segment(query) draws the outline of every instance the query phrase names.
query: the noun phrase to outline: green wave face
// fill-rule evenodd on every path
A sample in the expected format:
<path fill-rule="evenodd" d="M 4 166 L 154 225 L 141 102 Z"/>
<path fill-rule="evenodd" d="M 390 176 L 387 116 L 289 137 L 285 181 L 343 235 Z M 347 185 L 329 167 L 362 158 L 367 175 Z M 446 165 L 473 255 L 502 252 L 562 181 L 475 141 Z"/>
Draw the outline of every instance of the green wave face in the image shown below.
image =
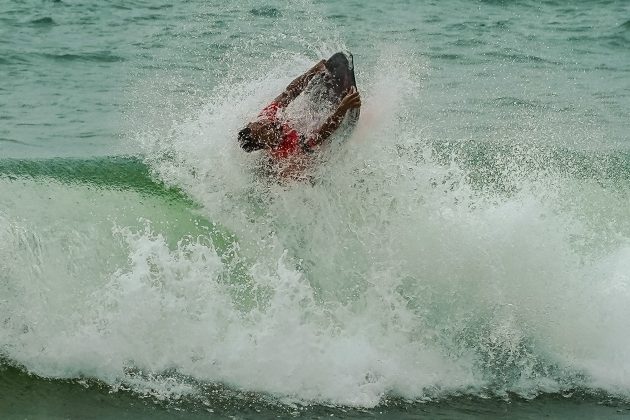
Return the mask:
<path fill-rule="evenodd" d="M 0 159 L 0 178 L 7 180 L 29 179 L 28 180 L 44 182 L 49 180 L 68 185 L 84 185 L 111 190 L 132 190 L 147 195 L 177 198 L 185 201 L 185 196 L 175 189 L 166 187 L 160 182 L 156 181 L 151 177 L 149 168 L 140 159 L 131 157 L 105 157 L 84 159 L 60 158 L 35 160 L 27 159 Z"/>

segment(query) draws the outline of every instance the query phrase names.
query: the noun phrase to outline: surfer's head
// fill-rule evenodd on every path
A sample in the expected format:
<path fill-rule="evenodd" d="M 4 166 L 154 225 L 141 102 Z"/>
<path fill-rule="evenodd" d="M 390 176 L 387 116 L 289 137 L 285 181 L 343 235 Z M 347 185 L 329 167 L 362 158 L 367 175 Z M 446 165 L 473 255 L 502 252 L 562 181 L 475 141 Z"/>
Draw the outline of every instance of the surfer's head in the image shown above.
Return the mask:
<path fill-rule="evenodd" d="M 277 124 L 267 119 L 264 118 L 250 123 L 238 133 L 239 143 L 244 150 L 248 152 L 254 151 L 275 146 L 278 142 L 280 138 Z"/>

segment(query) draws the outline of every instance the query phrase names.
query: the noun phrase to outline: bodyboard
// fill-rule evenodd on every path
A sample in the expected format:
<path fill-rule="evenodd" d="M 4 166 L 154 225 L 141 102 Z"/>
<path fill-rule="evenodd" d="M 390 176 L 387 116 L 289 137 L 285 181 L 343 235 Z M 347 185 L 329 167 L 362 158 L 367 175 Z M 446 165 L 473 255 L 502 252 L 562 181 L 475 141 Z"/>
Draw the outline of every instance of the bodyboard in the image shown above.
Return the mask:
<path fill-rule="evenodd" d="M 338 104 L 349 91 L 351 87 L 356 87 L 353 59 L 352 55 L 348 53 L 338 52 L 333 55 L 326 61 L 325 66 L 328 72 L 325 82 L 330 91 L 334 102 Z M 352 123 L 356 123 L 359 116 L 359 109 L 355 108 L 348 111 L 347 115 Z"/>

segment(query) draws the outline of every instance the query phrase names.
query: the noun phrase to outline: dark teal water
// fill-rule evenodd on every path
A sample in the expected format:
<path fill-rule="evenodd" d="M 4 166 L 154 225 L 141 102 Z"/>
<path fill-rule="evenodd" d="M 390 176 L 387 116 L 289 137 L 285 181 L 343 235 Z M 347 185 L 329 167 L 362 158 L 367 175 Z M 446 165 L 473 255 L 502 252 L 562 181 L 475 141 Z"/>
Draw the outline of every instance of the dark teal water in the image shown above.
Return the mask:
<path fill-rule="evenodd" d="M 630 416 L 630 342 L 628 338 L 630 283 L 630 3 L 622 1 L 574 2 L 548 1 L 359 2 L 303 1 L 185 2 L 116 1 L 90 5 L 72 1 L 25 0 L 0 4 L 0 413 L 3 418 L 375 417 L 382 418 L 622 418 Z M 353 51 L 363 107 L 358 127 L 335 136 L 309 172 L 311 183 L 277 184 L 257 173 L 259 156 L 242 153 L 234 134 L 294 77 L 317 60 L 339 50 Z M 297 106 L 293 117 L 309 122 Z"/>

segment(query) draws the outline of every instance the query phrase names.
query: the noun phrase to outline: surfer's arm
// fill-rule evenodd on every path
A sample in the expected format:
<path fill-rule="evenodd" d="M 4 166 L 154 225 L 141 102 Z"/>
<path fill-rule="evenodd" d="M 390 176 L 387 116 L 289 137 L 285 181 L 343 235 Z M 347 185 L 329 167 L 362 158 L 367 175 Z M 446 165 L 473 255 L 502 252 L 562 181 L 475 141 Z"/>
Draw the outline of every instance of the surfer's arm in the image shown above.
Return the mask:
<path fill-rule="evenodd" d="M 314 134 L 309 140 L 305 142 L 305 147 L 310 148 L 314 147 L 320 144 L 339 128 L 347 111 L 353 108 L 360 108 L 361 104 L 360 93 L 353 87 L 350 92 L 343 98 L 337 109 Z"/>
<path fill-rule="evenodd" d="M 287 87 L 284 92 L 274 99 L 274 102 L 279 104 L 280 107 L 285 107 L 292 101 L 305 89 L 308 84 L 317 73 L 324 70 L 325 60 L 322 60 L 306 72 L 291 82 Z"/>

